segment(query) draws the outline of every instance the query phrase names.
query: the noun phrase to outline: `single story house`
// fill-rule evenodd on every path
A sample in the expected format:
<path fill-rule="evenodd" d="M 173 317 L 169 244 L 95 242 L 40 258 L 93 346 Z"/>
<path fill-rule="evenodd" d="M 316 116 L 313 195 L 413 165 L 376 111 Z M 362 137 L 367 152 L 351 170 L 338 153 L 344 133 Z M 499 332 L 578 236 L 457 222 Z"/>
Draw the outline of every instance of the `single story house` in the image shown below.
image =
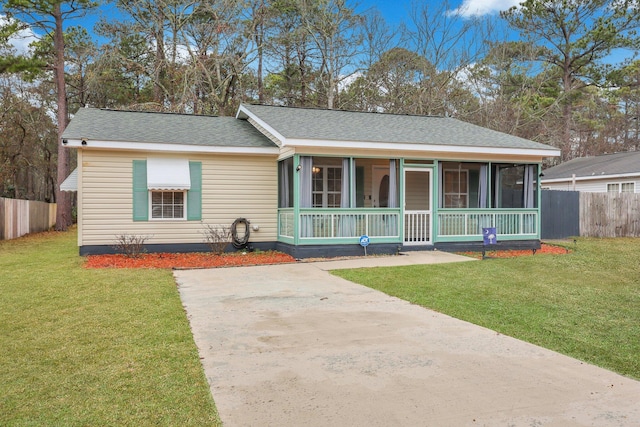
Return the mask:
<path fill-rule="evenodd" d="M 625 193 L 640 193 L 640 151 L 634 151 L 579 158 L 574 159 L 543 171 L 541 182 L 543 189 L 567 191 Z"/>
<path fill-rule="evenodd" d="M 230 225 L 242 217 L 250 226 L 249 246 L 261 249 L 276 249 L 300 257 L 363 253 L 360 237 L 368 236 L 368 253 L 395 253 L 401 250 L 437 248 L 443 250 L 482 249 L 484 227 L 496 227 L 499 243 L 505 247 L 536 248 L 540 246 L 540 205 L 539 176 L 543 159 L 561 154 L 556 148 L 445 117 L 433 117 L 241 104 L 235 118 L 94 109 L 80 109 L 63 134 L 63 145 L 77 149 L 78 167 L 75 176 L 78 194 L 78 244 L 82 255 L 112 252 L 118 234 L 148 236 L 146 247 L 149 251 L 206 251 L 202 232 L 206 226 Z"/>

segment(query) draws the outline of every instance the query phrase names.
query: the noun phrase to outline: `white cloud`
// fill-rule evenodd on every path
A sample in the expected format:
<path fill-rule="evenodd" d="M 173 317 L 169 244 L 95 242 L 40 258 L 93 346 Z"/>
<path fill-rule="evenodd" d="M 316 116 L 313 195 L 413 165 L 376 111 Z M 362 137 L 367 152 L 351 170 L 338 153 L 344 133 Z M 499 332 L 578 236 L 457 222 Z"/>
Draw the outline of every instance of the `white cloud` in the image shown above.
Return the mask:
<path fill-rule="evenodd" d="M 9 45 L 14 48 L 17 54 L 28 54 L 30 51 L 29 44 L 33 42 L 38 40 L 39 38 L 30 28 L 26 28 L 21 30 L 9 39 Z M 0 25 L 4 25 L 8 22 L 5 15 L 0 15 Z"/>
<path fill-rule="evenodd" d="M 459 14 L 464 17 L 468 17 L 479 16 L 496 13 L 510 8 L 510 7 L 519 5 L 522 0 L 463 0 L 462 4 L 456 9 L 451 12 L 452 13 Z"/>

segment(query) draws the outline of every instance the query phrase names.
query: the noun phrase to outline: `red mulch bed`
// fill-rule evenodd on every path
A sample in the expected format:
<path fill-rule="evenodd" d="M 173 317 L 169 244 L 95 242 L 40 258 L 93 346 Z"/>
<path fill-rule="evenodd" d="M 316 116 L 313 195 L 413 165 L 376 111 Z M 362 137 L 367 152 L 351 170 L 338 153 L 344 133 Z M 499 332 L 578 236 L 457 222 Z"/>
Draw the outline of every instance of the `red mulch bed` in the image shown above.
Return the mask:
<path fill-rule="evenodd" d="M 534 255 L 532 250 L 495 250 L 487 249 L 485 256 L 492 258 L 511 258 L 525 256 L 530 256 Z M 541 243 L 541 248 L 534 253 L 539 254 L 550 254 L 557 255 L 569 253 L 571 251 L 564 247 Z M 482 252 L 462 252 L 458 254 L 480 259 L 482 256 Z"/>
<path fill-rule="evenodd" d="M 85 268 L 159 268 L 163 269 L 196 268 L 206 268 L 236 266 L 257 265 L 289 263 L 295 262 L 294 258 L 289 255 L 273 251 L 261 252 L 233 253 L 218 255 L 210 253 L 146 253 L 136 257 L 128 257 L 122 254 L 110 255 L 88 255 L 85 264 Z"/>
<path fill-rule="evenodd" d="M 152 253 L 142 254 L 137 257 L 128 257 L 122 254 L 110 255 L 90 255 L 86 257 L 85 268 L 150 268 L 171 269 L 194 268 L 207 268 L 292 263 L 297 261 L 291 256 L 283 253 L 272 251 L 263 252 L 231 253 L 219 255 L 208 253 Z M 486 256 L 492 258 L 510 258 L 533 255 L 532 250 L 487 250 Z M 570 251 L 563 247 L 543 243 L 540 249 L 535 254 L 565 254 Z M 482 258 L 481 252 L 462 252 L 461 255 L 477 258 Z"/>

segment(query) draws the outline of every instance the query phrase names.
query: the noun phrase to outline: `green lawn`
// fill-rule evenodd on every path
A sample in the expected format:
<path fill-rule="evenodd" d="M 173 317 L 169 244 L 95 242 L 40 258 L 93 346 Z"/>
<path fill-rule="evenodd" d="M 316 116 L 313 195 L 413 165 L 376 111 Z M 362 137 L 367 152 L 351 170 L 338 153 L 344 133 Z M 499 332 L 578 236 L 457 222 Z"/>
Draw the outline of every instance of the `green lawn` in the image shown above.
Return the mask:
<path fill-rule="evenodd" d="M 622 239 L 578 239 L 576 252 L 565 255 L 538 255 L 511 259 L 493 259 L 475 262 L 404 267 L 363 269 L 334 271 L 336 275 L 417 304 L 565 354 L 604 367 L 633 378 L 640 379 L 640 239 Z"/>
<path fill-rule="evenodd" d="M 221 425 L 198 356 L 186 317 L 170 270 L 87 270 L 82 267 L 82 259 L 77 255 L 76 232 L 39 234 L 11 241 L 0 242 L 0 425 L 63 425 L 202 426 Z"/>

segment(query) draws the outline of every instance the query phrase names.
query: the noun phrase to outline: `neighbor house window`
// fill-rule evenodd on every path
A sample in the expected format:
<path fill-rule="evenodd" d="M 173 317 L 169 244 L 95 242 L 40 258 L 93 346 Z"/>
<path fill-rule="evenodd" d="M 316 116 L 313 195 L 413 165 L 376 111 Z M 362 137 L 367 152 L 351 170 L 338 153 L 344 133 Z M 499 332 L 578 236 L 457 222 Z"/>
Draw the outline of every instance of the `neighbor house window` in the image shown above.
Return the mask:
<path fill-rule="evenodd" d="M 635 191 L 635 183 L 633 182 L 629 182 L 625 183 L 621 183 L 621 192 L 624 193 L 634 193 Z"/>
<path fill-rule="evenodd" d="M 314 165 L 312 171 L 313 172 L 312 185 L 313 207 L 326 208 L 339 208 L 341 205 L 341 194 L 342 172 L 342 168 L 334 166 L 318 166 Z"/>
<path fill-rule="evenodd" d="M 444 170 L 444 208 L 468 208 L 468 170 L 457 169 L 455 170 Z"/>
<path fill-rule="evenodd" d="M 185 191 L 151 191 L 151 219 L 185 219 L 185 199 L 186 201 Z"/>
<path fill-rule="evenodd" d="M 617 193 L 635 193 L 635 182 L 626 182 L 622 183 L 613 183 L 607 184 L 607 192 L 616 194 Z"/>

